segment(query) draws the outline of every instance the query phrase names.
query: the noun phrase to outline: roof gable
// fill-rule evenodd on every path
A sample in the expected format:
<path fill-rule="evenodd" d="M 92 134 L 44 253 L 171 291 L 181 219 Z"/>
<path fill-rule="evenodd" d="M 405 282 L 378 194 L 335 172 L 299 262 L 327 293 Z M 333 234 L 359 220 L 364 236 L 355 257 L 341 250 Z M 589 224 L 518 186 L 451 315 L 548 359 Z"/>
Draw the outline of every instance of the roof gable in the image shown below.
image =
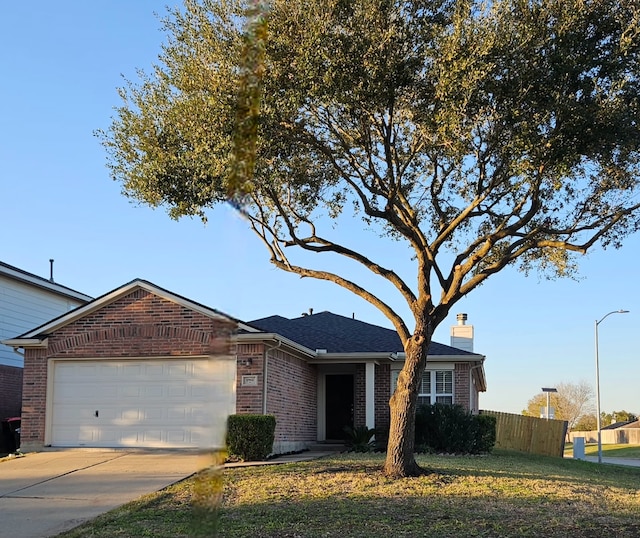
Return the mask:
<path fill-rule="evenodd" d="M 235 322 L 242 328 L 250 329 L 236 319 L 226 314 L 183 297 L 142 279 L 136 279 L 99 297 L 90 302 L 60 316 L 9 341 L 13 345 L 19 345 L 19 340 L 24 340 L 26 345 L 31 344 L 33 340 L 51 333 L 71 323 L 101 309 L 139 289 L 142 289 L 167 300 L 181 305 L 211 318 Z"/>

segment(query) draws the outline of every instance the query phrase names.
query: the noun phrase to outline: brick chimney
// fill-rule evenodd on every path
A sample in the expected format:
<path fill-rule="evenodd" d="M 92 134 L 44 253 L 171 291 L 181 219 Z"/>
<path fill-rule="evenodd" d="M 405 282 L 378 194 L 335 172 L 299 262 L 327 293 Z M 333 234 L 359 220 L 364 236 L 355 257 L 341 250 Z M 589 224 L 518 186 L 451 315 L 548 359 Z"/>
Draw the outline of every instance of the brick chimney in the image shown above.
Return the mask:
<path fill-rule="evenodd" d="M 470 352 L 473 352 L 474 329 L 472 325 L 466 325 L 467 313 L 459 313 L 457 316 L 457 325 L 451 326 L 450 339 L 450 346 Z"/>

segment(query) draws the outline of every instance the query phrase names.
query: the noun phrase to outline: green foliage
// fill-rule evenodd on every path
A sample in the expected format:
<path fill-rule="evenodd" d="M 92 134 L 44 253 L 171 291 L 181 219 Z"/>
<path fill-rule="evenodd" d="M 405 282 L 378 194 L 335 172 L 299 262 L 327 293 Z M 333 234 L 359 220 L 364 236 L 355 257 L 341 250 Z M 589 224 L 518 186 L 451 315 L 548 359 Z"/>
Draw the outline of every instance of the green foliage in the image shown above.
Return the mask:
<path fill-rule="evenodd" d="M 351 451 L 363 453 L 373 451 L 376 446 L 376 441 L 372 439 L 376 434 L 376 429 L 365 426 L 351 427 L 353 426 L 344 426 L 345 438 L 346 447 Z"/>
<path fill-rule="evenodd" d="M 185 0 L 184 8 L 171 9 L 164 25 L 168 40 L 154 69 L 120 90 L 122 101 L 108 130 L 97 133 L 107 151 L 111 175 L 133 200 L 167 209 L 171 217 L 197 216 L 205 220 L 212 207 L 231 202 L 265 246 L 272 264 L 296 275 L 334 282 L 375 306 L 392 322 L 406 349 L 411 339 L 425 351 L 433 332 L 460 299 L 510 265 L 526 273 L 535 269 L 550 277 L 575 275 L 577 254 L 584 254 L 595 245 L 619 247 L 626 236 L 640 229 L 640 18 L 635 0 L 352 0 L 270 0 L 268 14 L 249 10 L 244 0 Z M 376 241 L 356 239 L 341 226 L 353 226 L 353 218 L 362 218 L 363 232 L 402 242 L 417 278 L 409 282 L 385 263 L 395 259 Z M 363 285 L 370 272 L 393 286 L 413 315 L 408 321 L 376 292 L 385 286 Z M 415 390 L 425 362 L 409 360 L 395 394 Z M 390 431 L 408 433 L 412 420 L 408 398 L 395 398 L 401 405 Z M 341 257 L 364 271 L 346 274 Z M 326 266 L 308 253 L 323 253 Z M 393 434 L 391 443 L 412 442 Z"/>
<path fill-rule="evenodd" d="M 477 423 L 478 427 L 478 432 L 477 436 L 478 442 L 476 448 L 479 453 L 488 453 L 492 451 L 496 442 L 496 425 L 497 419 L 493 416 L 485 415 L 479 414 L 481 415 L 474 415 L 474 419 Z"/>
<path fill-rule="evenodd" d="M 229 453 L 239 457 L 246 461 L 260 461 L 265 459 L 271 453 L 273 448 L 276 420 L 273 415 L 235 414 L 228 417 L 227 440 L 227 444 Z"/>
<path fill-rule="evenodd" d="M 583 380 L 579 382 L 564 382 L 553 385 L 557 390 L 557 392 L 549 394 L 549 404 L 555 411 L 554 418 L 557 420 L 566 420 L 570 429 L 574 429 L 576 424 L 583 416 L 591 414 L 594 409 L 594 389 L 589 383 Z M 546 393 L 541 392 L 529 400 L 527 404 L 527 408 L 522 414 L 526 416 L 540 417 L 542 408 L 546 409 L 547 401 Z"/>
<path fill-rule="evenodd" d="M 521 1 L 439 0 L 387 1 L 271 0 L 268 13 L 238 0 L 186 0 L 184 9 L 171 10 L 164 26 L 169 39 L 154 71 L 120 90 L 123 100 L 109 130 L 98 133 L 107 149 L 113 178 L 122 183 L 125 194 L 152 206 L 165 206 L 173 217 L 196 214 L 206 219 L 206 211 L 236 191 L 246 196 L 240 210 L 263 240 L 275 264 L 284 270 L 337 282 L 379 306 L 398 327 L 403 322 L 372 294 L 335 275 L 290 263 L 282 247 L 292 245 L 313 252 L 330 252 L 346 256 L 393 283 L 411 305 L 416 298 L 399 276 L 340 243 L 342 235 L 321 234 L 316 222 L 353 208 L 371 230 L 405 242 L 414 250 L 427 312 L 433 312 L 430 295 L 431 276 L 442 286 L 445 310 L 495 272 L 515 263 L 526 272 L 535 266 L 550 275 L 572 275 L 575 269 L 572 252 L 584 252 L 597 242 L 619 246 L 621 237 L 638 229 L 639 68 L 640 36 L 637 10 L 630 1 L 608 0 Z"/>
<path fill-rule="evenodd" d="M 241 68 L 236 109 L 236 122 L 234 130 L 232 169 L 229 181 L 228 192 L 230 199 L 241 200 L 251 188 L 251 181 L 254 173 L 262 88 L 262 81 L 265 70 L 265 44 L 268 32 L 267 8 L 265 2 L 256 2 L 246 11 L 249 19 L 241 55 Z"/>
<path fill-rule="evenodd" d="M 625 410 L 620 411 L 614 411 L 611 413 L 602 413 L 602 424 L 605 425 L 617 422 L 634 421 L 639 419 L 636 414 L 629 412 Z"/>
<path fill-rule="evenodd" d="M 436 404 L 419 406 L 416 413 L 415 444 L 419 452 L 453 453 L 462 454 L 474 454 L 490 452 L 493 448 L 496 438 L 496 418 L 486 415 L 473 415 L 465 410 L 461 405 Z"/>
<path fill-rule="evenodd" d="M 597 429 L 597 419 L 595 414 L 588 414 L 581 416 L 571 429 L 571 431 L 593 431 Z"/>

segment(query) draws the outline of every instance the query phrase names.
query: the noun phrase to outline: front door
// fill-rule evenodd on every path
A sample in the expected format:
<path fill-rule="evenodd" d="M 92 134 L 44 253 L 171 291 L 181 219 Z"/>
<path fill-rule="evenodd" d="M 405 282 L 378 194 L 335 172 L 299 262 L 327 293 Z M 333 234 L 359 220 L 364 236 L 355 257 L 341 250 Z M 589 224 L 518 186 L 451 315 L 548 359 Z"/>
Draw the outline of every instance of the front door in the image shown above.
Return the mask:
<path fill-rule="evenodd" d="M 326 440 L 335 440 L 343 441 L 345 438 L 344 426 L 348 426 L 353 427 L 354 391 L 354 376 L 351 374 L 326 374 Z"/>

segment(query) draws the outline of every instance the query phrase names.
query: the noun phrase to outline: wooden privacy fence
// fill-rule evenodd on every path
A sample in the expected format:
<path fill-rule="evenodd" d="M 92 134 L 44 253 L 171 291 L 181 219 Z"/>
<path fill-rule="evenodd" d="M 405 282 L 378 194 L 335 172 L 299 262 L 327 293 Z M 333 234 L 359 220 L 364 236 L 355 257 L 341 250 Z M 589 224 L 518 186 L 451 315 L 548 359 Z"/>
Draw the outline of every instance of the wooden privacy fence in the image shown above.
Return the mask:
<path fill-rule="evenodd" d="M 601 430 L 601 438 L 603 444 L 623 444 L 640 445 L 640 428 L 617 428 L 619 429 L 607 430 Z M 574 443 L 574 438 L 579 437 L 585 438 L 585 444 L 593 443 L 597 443 L 597 431 L 575 431 L 569 433 L 569 441 Z"/>
<path fill-rule="evenodd" d="M 496 448 L 519 451 L 534 454 L 563 457 L 564 446 L 568 423 L 566 421 L 542 419 L 528 416 L 483 410 L 479 413 L 496 417 Z"/>

